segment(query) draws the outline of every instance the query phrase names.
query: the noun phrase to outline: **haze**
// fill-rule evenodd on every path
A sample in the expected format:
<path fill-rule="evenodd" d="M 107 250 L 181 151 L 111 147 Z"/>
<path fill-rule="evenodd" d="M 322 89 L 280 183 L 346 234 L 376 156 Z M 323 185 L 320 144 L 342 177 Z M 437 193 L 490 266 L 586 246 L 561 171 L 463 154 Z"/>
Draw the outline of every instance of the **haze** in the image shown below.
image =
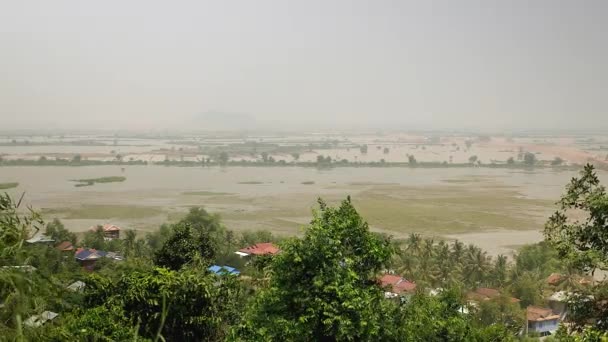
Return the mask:
<path fill-rule="evenodd" d="M 232 113 L 225 118 L 250 118 L 252 127 L 292 128 L 303 127 L 369 127 L 443 129 L 572 129 L 607 128 L 608 58 L 608 1 L 269 1 L 111 1 L 95 2 L 57 1 L 4 1 L 0 6 L 0 118 L 5 128 L 102 128 L 117 129 L 192 128 L 205 129 L 204 113 Z"/>

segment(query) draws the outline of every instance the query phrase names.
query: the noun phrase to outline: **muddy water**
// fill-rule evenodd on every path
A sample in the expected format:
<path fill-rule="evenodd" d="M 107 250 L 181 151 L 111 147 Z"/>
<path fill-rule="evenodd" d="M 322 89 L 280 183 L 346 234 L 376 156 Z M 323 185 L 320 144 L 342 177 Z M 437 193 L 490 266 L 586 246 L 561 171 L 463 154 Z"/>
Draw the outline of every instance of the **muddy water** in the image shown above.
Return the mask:
<path fill-rule="evenodd" d="M 541 170 L 531 172 L 502 169 L 470 168 L 447 169 L 379 168 L 337 168 L 329 170 L 295 167 L 264 167 L 190 168 L 151 166 L 97 166 L 93 167 L 0 167 L 0 182 L 20 182 L 19 188 L 8 190 L 14 196 L 26 191 L 26 202 L 36 208 L 68 208 L 81 205 L 112 205 L 149 206 L 162 209 L 164 214 L 154 218 L 113 220 L 118 223 L 143 229 L 153 229 L 167 219 L 167 213 L 183 209 L 194 202 L 191 198 L 185 199 L 184 192 L 201 191 L 228 193 L 240 200 L 239 205 L 247 204 L 252 210 L 256 209 L 256 198 L 275 198 L 279 201 L 296 196 L 312 199 L 320 195 L 357 195 L 363 188 L 352 184 L 390 183 L 399 186 L 428 187 L 447 185 L 450 180 L 472 180 L 462 186 L 475 187 L 482 186 L 489 182 L 495 185 L 512 187 L 524 197 L 539 199 L 557 200 L 565 185 L 577 172 Z M 479 232 L 445 236 L 477 244 L 494 254 L 506 254 L 515 246 L 540 240 L 542 236 L 539 231 L 504 230 Z M 75 188 L 72 179 L 91 178 L 122 175 L 128 178 L 124 183 L 97 184 L 91 187 Z M 99 221 L 74 219 L 65 221 L 68 228 L 80 230 Z M 198 197 L 199 202 L 211 209 L 217 208 L 204 197 Z M 608 173 L 599 173 L 603 182 L 608 182 Z M 264 203 L 265 209 L 271 209 L 272 203 Z M 282 214 L 272 213 L 282 219 Z M 314 182 L 314 184 L 301 184 L 304 182 Z"/>
<path fill-rule="evenodd" d="M 329 170 L 295 167 L 264 167 L 190 168 L 151 166 L 94 166 L 90 167 L 0 167 L 0 182 L 19 182 L 20 186 L 16 191 L 27 191 L 32 199 L 51 200 L 56 196 L 64 197 L 71 196 L 77 197 L 81 194 L 91 191 L 98 193 L 127 192 L 135 193 L 153 190 L 158 191 L 176 192 L 201 190 L 233 193 L 246 196 L 287 194 L 295 192 L 314 193 L 329 191 L 328 187 L 335 185 L 348 185 L 352 183 L 394 183 L 399 185 L 423 187 L 443 184 L 447 180 L 471 177 L 482 177 L 510 186 L 515 186 L 525 196 L 544 199 L 556 199 L 562 191 L 565 185 L 577 172 L 563 171 L 556 172 L 547 170 L 529 171 L 477 168 L 428 169 L 420 168 L 337 168 Z M 122 175 L 127 177 L 127 182 L 104 184 L 89 188 L 75 188 L 69 180 L 74 179 L 91 178 Z M 608 180 L 608 175 L 601 173 L 599 178 Z M 264 184 L 239 184 L 244 182 L 260 182 Z M 315 181 L 313 185 L 302 185 L 306 181 Z"/>

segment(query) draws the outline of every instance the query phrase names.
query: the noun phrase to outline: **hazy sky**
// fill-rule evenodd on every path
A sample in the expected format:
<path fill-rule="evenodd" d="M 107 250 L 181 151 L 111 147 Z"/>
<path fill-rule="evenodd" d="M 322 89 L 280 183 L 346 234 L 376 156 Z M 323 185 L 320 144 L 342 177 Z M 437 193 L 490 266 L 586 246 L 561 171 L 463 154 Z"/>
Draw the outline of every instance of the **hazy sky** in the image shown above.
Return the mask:
<path fill-rule="evenodd" d="M 0 116 L 3 128 L 52 127 L 136 128 L 191 127 L 195 116 L 210 111 L 253 115 L 261 124 L 293 126 L 299 124 L 402 127 L 425 128 L 475 128 L 490 129 L 513 128 L 608 128 L 608 1 L 602 0 L 405 1 L 259 0 L 229 1 L 123 1 L 0 0 Z"/>

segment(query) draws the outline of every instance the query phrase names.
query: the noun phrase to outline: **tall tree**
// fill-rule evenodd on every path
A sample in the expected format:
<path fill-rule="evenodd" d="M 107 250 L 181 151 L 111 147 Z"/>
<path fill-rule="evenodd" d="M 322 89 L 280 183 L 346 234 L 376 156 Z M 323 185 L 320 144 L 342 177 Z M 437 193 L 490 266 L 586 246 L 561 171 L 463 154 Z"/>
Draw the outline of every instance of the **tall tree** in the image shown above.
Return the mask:
<path fill-rule="evenodd" d="M 215 255 L 214 245 L 208 235 L 204 232 L 195 232 L 189 223 L 182 222 L 174 226 L 172 234 L 160 249 L 154 253 L 154 261 L 156 265 L 173 270 L 178 270 L 196 260 L 200 260 L 204 262 L 209 263 Z"/>
<path fill-rule="evenodd" d="M 349 340 L 368 341 L 382 340 L 390 328 L 385 321 L 391 304 L 384 299 L 383 291 L 376 283 L 375 277 L 390 259 L 390 249 L 386 240 L 380 239 L 370 232 L 367 224 L 356 211 L 349 199 L 336 208 L 329 207 L 319 200 L 320 210 L 315 212 L 314 217 L 303 238 L 295 238 L 288 240 L 281 245 L 281 253 L 275 256 L 270 266 L 272 274 L 269 286 L 258 293 L 247 313 L 245 326 L 241 333 L 242 338 L 252 340 L 328 341 Z"/>
<path fill-rule="evenodd" d="M 77 240 L 76 234 L 66 229 L 62 222 L 56 218 L 54 220 L 46 225 L 46 229 L 45 234 L 53 239 L 57 244 L 64 241 L 68 241 L 72 243 L 72 244 L 76 244 Z"/>
<path fill-rule="evenodd" d="M 545 226 L 545 239 L 557 249 L 559 256 L 565 260 L 568 266 L 592 275 L 597 269 L 608 270 L 608 195 L 605 188 L 601 184 L 592 164 L 586 164 L 578 177 L 572 178 L 559 202 L 559 208 L 549 219 Z M 570 301 L 570 306 L 577 307 L 592 308 L 579 311 L 584 313 L 579 321 L 581 324 L 572 325 L 574 330 L 582 330 L 583 325 L 587 320 L 592 319 L 596 321 L 596 328 L 600 330 L 608 330 L 608 287 L 602 284 L 588 289 L 595 300 L 589 301 L 589 293 L 580 294 Z"/>

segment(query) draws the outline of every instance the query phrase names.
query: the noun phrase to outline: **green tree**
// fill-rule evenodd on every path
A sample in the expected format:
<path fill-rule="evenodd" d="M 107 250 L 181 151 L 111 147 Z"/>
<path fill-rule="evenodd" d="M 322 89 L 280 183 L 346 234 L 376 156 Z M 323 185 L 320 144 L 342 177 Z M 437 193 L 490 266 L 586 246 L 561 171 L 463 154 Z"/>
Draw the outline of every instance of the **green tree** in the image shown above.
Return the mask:
<path fill-rule="evenodd" d="M 515 162 L 514 158 L 513 157 L 509 157 L 507 160 L 507 164 L 509 165 L 513 165 Z"/>
<path fill-rule="evenodd" d="M 219 164 L 223 166 L 227 164 L 229 160 L 229 156 L 227 152 L 223 151 L 218 155 L 218 157 L 217 159 Z"/>
<path fill-rule="evenodd" d="M 182 222 L 173 226 L 173 231 L 171 235 L 159 250 L 154 253 L 154 261 L 156 265 L 173 270 L 179 270 L 184 266 L 191 263 L 196 260 L 201 260 L 204 262 L 209 263 L 215 255 L 214 245 L 206 232 L 195 232 L 192 226 L 187 223 Z"/>
<path fill-rule="evenodd" d="M 87 231 L 84 235 L 83 239 L 83 243 L 84 247 L 91 248 L 99 250 L 105 250 L 106 246 L 105 235 L 102 226 L 98 226 L 92 231 Z"/>
<path fill-rule="evenodd" d="M 544 278 L 540 278 L 538 273 L 526 272 L 520 275 L 517 280 L 511 286 L 511 291 L 515 297 L 521 300 L 522 307 L 526 307 L 530 305 L 539 305 L 543 304 L 543 292 L 542 294 Z"/>
<path fill-rule="evenodd" d="M 76 244 L 77 240 L 76 234 L 72 232 L 68 231 L 59 219 L 55 218 L 54 220 L 46 225 L 46 229 L 45 234 L 51 238 L 57 243 L 63 242 L 64 241 L 68 241 L 72 243 L 72 244 Z"/>
<path fill-rule="evenodd" d="M 608 195 L 597 177 L 593 165 L 587 164 L 581 172 L 579 177 L 574 177 L 566 187 L 566 192 L 559 201 L 559 208 L 549 219 L 545 226 L 545 239 L 557 249 L 559 255 L 569 267 L 583 273 L 592 274 L 598 269 L 603 270 L 608 269 L 608 206 Z M 584 324 L 591 319 L 598 323 L 592 329 L 608 330 L 608 288 L 604 283 L 588 289 L 586 293 L 575 292 L 575 296 L 569 301 L 570 308 L 586 308 L 582 310 L 575 310 L 579 318 L 573 326 L 571 330 L 582 331 Z M 576 218 L 569 217 L 573 212 L 577 212 Z"/>
<path fill-rule="evenodd" d="M 329 207 L 320 200 L 320 210 L 314 213 L 314 217 L 303 238 L 292 238 L 281 244 L 281 253 L 275 256 L 270 265 L 272 275 L 269 286 L 257 294 L 247 312 L 245 324 L 240 331 L 241 338 L 248 340 L 332 341 L 343 340 L 371 341 L 382 340 L 390 327 L 385 323 L 391 304 L 384 299 L 382 289 L 376 285 L 375 276 L 391 258 L 387 240 L 380 239 L 370 232 L 367 223 L 359 216 L 349 199 L 336 208 Z"/>
<path fill-rule="evenodd" d="M 545 239 L 556 248 L 560 256 L 571 260 L 583 271 L 591 273 L 596 269 L 608 270 L 608 236 L 606 232 L 608 228 L 608 196 L 604 187 L 600 183 L 592 165 L 587 164 L 581 172 L 580 177 L 572 179 L 559 203 L 559 209 L 549 219 L 545 227 Z M 585 213 L 583 221 L 568 218 L 568 214 L 573 210 L 577 210 Z"/>
<path fill-rule="evenodd" d="M 485 327 L 495 325 L 501 325 L 503 326 L 514 335 L 520 332 L 525 323 L 525 313 L 520 308 L 518 304 L 512 302 L 510 297 L 506 295 L 502 295 L 499 297 L 491 300 L 481 301 L 476 309 L 472 308 L 473 319 L 476 321 L 479 326 Z"/>
<path fill-rule="evenodd" d="M 76 317 L 72 317 L 67 329 L 76 336 L 83 334 L 89 340 L 100 337 L 104 340 L 125 340 L 124 336 L 135 336 L 133 329 L 140 337 L 174 341 L 221 341 L 227 337 L 229 327 L 237 322 L 241 289 L 236 279 L 230 276 L 221 278 L 197 269 L 185 269 L 179 272 L 158 268 L 149 270 L 130 272 L 125 272 L 117 281 L 100 276 L 95 275 L 88 278 L 85 293 L 86 306 Z M 118 332 L 121 337 L 116 336 Z"/>
<path fill-rule="evenodd" d="M 477 342 L 493 341 L 497 342 L 504 341 L 513 341 L 512 335 L 501 323 L 492 322 L 487 325 L 477 325 L 466 315 L 460 312 L 465 305 L 459 291 L 455 289 L 443 291 L 436 297 L 432 297 L 419 293 L 413 296 L 407 305 L 402 305 L 398 311 L 388 323 L 396 327 L 396 333 L 386 340 L 393 341 L 405 341 L 409 342 L 422 341 L 438 342 L 445 341 L 470 341 Z"/>
<path fill-rule="evenodd" d="M 269 156 L 268 152 L 263 152 L 261 153 L 262 161 L 265 163 L 269 161 Z"/>
<path fill-rule="evenodd" d="M 415 156 L 411 155 L 408 155 L 408 161 L 409 165 L 415 165 L 417 164 L 417 160 L 416 160 Z"/>
<path fill-rule="evenodd" d="M 475 155 L 473 155 L 469 157 L 469 163 L 474 164 L 478 159 L 479 158 Z"/>
<path fill-rule="evenodd" d="M 535 154 L 530 152 L 526 152 L 523 157 L 524 164 L 529 166 L 533 166 L 536 162 L 537 161 L 536 156 Z"/>
<path fill-rule="evenodd" d="M 555 157 L 553 161 L 552 160 L 551 165 L 556 166 L 562 165 L 563 163 L 563 159 L 559 157 Z"/>
<path fill-rule="evenodd" d="M 367 154 L 368 150 L 368 146 L 366 145 L 361 145 L 360 148 L 360 153 L 363 154 Z"/>
<path fill-rule="evenodd" d="M 126 231 L 124 240 L 123 241 L 123 255 L 127 258 L 135 253 L 136 237 L 136 232 L 131 229 Z"/>

